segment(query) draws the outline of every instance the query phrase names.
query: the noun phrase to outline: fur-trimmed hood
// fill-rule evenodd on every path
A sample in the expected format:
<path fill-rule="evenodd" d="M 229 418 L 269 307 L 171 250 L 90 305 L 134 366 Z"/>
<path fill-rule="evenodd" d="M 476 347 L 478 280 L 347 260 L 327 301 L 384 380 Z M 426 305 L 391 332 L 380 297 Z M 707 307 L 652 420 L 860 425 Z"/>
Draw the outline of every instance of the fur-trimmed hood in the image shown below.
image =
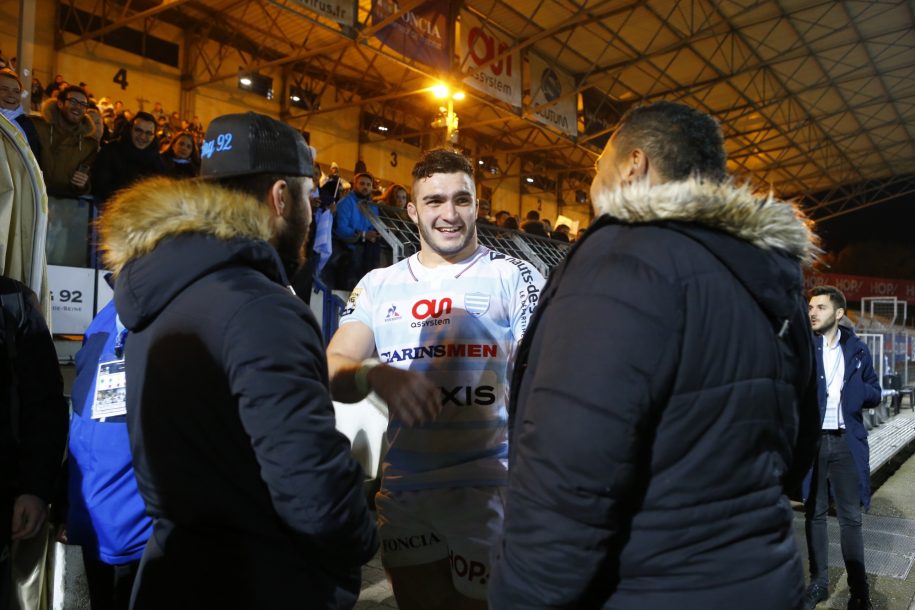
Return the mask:
<path fill-rule="evenodd" d="M 61 114 L 56 98 L 46 100 L 41 107 L 41 116 L 47 123 L 49 127 L 49 138 L 52 145 L 54 140 L 55 130 L 60 129 L 60 125 L 68 124 Z M 98 148 L 99 144 L 99 139 L 95 124 L 86 112 L 83 116 L 79 124 L 79 134 L 83 138 L 88 138 L 95 141 L 95 147 Z M 78 140 L 78 147 L 82 147 L 82 139 Z"/>
<path fill-rule="evenodd" d="M 110 200 L 99 222 L 104 260 L 117 278 L 115 293 L 116 306 L 122 321 L 132 331 L 140 330 L 150 323 L 176 298 L 191 285 L 228 270 L 231 277 L 253 271 L 278 284 L 285 285 L 287 281 L 279 255 L 268 242 L 272 230 L 268 207 L 250 196 L 225 189 L 212 183 L 156 177 L 138 183 L 134 186 L 118 193 Z"/>
<path fill-rule="evenodd" d="M 165 238 L 190 233 L 208 234 L 222 240 L 241 238 L 267 241 L 271 234 L 269 209 L 251 196 L 226 189 L 216 184 L 202 181 L 179 181 L 157 176 L 116 194 L 108 203 L 99 223 L 102 246 L 106 265 L 117 277 L 127 262 L 148 254 Z"/>
<path fill-rule="evenodd" d="M 812 232 L 811 223 L 796 206 L 770 196 L 762 198 L 752 193 L 746 185 L 740 187 L 729 181 L 716 183 L 696 178 L 651 186 L 645 181 L 639 181 L 598 195 L 594 203 L 598 215 L 606 214 L 626 224 L 672 221 L 698 224 L 727 233 L 766 250 L 779 249 L 806 264 L 812 263 L 820 252 L 817 236 Z"/>

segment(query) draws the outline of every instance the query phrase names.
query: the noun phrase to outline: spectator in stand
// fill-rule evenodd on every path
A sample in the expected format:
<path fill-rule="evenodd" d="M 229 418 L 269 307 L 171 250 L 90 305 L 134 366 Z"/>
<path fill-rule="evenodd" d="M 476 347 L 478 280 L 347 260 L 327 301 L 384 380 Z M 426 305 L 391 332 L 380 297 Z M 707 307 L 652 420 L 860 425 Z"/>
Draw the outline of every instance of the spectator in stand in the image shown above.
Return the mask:
<path fill-rule="evenodd" d="M 185 130 L 173 137 L 161 155 L 168 176 L 175 178 L 193 178 L 199 175 L 199 155 L 193 135 Z"/>
<path fill-rule="evenodd" d="M 172 133 L 169 126 L 168 119 L 166 116 L 161 116 L 157 118 L 156 138 L 161 142 L 168 142 L 172 140 Z"/>
<path fill-rule="evenodd" d="M 86 113 L 95 126 L 96 130 L 96 134 L 100 142 L 104 143 L 108 141 L 109 135 L 107 128 L 96 104 L 90 100 Z"/>
<path fill-rule="evenodd" d="M 542 217 L 541 221 L 543 225 L 546 234 L 549 235 L 552 233 L 553 229 L 552 230 L 552 225 L 550 220 Z"/>
<path fill-rule="evenodd" d="M 101 208 L 114 192 L 126 187 L 145 177 L 165 174 L 165 164 L 159 155 L 155 135 L 155 121 L 151 114 L 141 111 L 130 121 L 128 130 L 117 139 L 107 144 L 101 150 L 93 167 L 94 177 L 93 194 L 96 198 L 97 205 Z"/>
<path fill-rule="evenodd" d="M 548 237 L 548 235 L 543 224 L 540 220 L 539 212 L 535 210 L 530 210 L 526 216 L 526 221 L 520 228 L 526 233 L 543 237 Z"/>
<path fill-rule="evenodd" d="M 194 115 L 192 119 L 190 126 L 190 131 L 196 134 L 203 135 L 205 131 L 199 116 Z"/>
<path fill-rule="evenodd" d="M 364 201 L 371 203 L 371 194 L 374 183 L 373 175 L 366 173 L 360 173 L 355 176 L 353 190 L 338 203 L 334 227 L 334 235 L 345 244 L 352 254 L 352 259 L 347 269 L 346 285 L 338 289 L 352 290 L 364 275 L 378 266 L 380 254 L 379 234 L 360 209 L 359 202 Z M 377 205 L 369 205 L 372 214 L 378 215 Z"/>
<path fill-rule="evenodd" d="M 17 74 L 9 68 L 1 68 L 0 73 L 0 113 L 16 126 L 26 139 L 36 159 L 40 159 L 41 153 L 41 146 L 36 129 L 31 118 L 25 112 L 21 104 L 22 98 L 22 84 Z"/>
<path fill-rule="evenodd" d="M 503 227 L 507 219 L 511 217 L 508 211 L 501 210 L 495 214 L 494 219 L 496 226 Z"/>
<path fill-rule="evenodd" d="M 180 113 L 177 111 L 173 111 L 169 118 L 169 128 L 172 133 L 176 133 L 182 130 L 181 126 L 181 122 Z"/>
<path fill-rule="evenodd" d="M 492 218 L 490 218 L 491 208 L 491 204 L 489 200 L 485 199 L 480 199 L 478 202 L 478 206 L 476 222 L 477 225 L 493 225 L 495 224 Z"/>
<path fill-rule="evenodd" d="M 115 114 L 113 121 L 113 127 L 111 130 L 111 136 L 109 141 L 118 140 L 126 133 L 129 128 L 132 117 L 132 113 L 128 110 L 123 110 Z"/>
<path fill-rule="evenodd" d="M 569 236 L 570 230 L 569 226 L 560 223 L 552 233 L 551 236 L 553 240 L 560 241 L 567 243 L 571 242 Z"/>
<path fill-rule="evenodd" d="M 167 119 L 166 113 L 163 109 L 161 102 L 155 102 L 151 113 L 155 118 L 158 123 L 161 116 Z"/>
<path fill-rule="evenodd" d="M 113 105 L 113 109 L 116 116 L 120 114 L 125 111 L 123 101 L 119 100 L 116 100 Z"/>
<path fill-rule="evenodd" d="M 322 174 L 318 185 L 325 191 L 329 191 L 337 202 L 341 200 L 345 191 L 352 186 L 339 175 L 339 170 L 337 162 L 332 162 L 330 166 L 328 174 Z"/>
<path fill-rule="evenodd" d="M 89 234 L 90 206 L 79 198 L 90 192 L 90 169 L 99 149 L 96 124 L 87 116 L 88 98 L 83 89 L 74 85 L 66 88 L 57 99 L 51 98 L 44 103 L 41 117 L 33 119 L 41 146 L 41 155 L 38 159 L 48 193 L 49 219 L 47 250 L 49 264 L 72 266 L 83 266 L 87 263 Z"/>
<path fill-rule="evenodd" d="M 33 77 L 31 91 L 30 108 L 32 112 L 40 112 L 41 104 L 44 97 L 44 88 L 41 83 L 41 82 L 37 77 Z"/>
<path fill-rule="evenodd" d="M 47 97 L 55 97 L 55 92 L 59 92 L 59 87 L 64 81 L 62 74 L 57 74 L 55 77 L 53 82 L 48 85 L 44 92 Z"/>
<path fill-rule="evenodd" d="M 405 209 L 409 200 L 409 194 L 404 186 L 395 183 L 388 186 L 379 198 L 375 200 L 378 203 L 402 209 Z"/>
<path fill-rule="evenodd" d="M 510 215 L 505 216 L 502 224 L 502 228 L 516 231 L 519 230 L 519 226 L 517 218 Z"/>

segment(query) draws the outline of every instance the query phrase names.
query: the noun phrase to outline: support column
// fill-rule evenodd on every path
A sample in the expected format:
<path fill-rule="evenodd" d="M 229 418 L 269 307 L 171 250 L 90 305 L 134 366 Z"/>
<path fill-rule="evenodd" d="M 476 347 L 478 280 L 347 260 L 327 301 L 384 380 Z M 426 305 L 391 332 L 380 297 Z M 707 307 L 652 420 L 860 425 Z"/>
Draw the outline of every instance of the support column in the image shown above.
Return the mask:
<path fill-rule="evenodd" d="M 33 73 L 36 6 L 37 2 L 33 0 L 19 0 L 19 9 L 18 32 L 16 52 L 16 70 L 19 74 L 23 89 L 26 95 L 22 100 L 23 109 L 30 112 L 31 100 L 31 86 Z"/>

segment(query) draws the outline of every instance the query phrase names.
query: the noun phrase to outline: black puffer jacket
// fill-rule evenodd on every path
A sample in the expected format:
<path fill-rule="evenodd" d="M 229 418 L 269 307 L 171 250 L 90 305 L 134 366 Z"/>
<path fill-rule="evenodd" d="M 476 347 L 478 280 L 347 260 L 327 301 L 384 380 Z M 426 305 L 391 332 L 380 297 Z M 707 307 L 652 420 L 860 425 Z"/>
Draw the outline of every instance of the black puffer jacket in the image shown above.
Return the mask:
<path fill-rule="evenodd" d="M 817 429 L 812 347 L 798 261 L 814 251 L 806 226 L 786 203 L 756 200 L 744 189 L 691 182 L 628 190 L 606 208 L 619 221 L 603 217 L 551 277 L 522 346 L 513 382 L 510 481 L 503 543 L 497 548 L 489 598 L 494 609 L 560 608 L 788 610 L 799 604 L 803 583 L 801 562 L 792 530 L 792 512 L 783 487 L 798 483 L 811 459 Z"/>
<path fill-rule="evenodd" d="M 206 183 L 160 179 L 145 182 L 115 198 L 101 223 L 107 262 L 118 275 L 114 299 L 121 319 L 129 331 L 126 344 L 128 426 L 138 486 L 155 524 L 134 589 L 135 609 L 192 608 L 351 608 L 355 603 L 360 583 L 360 566 L 377 551 L 377 534 L 362 491 L 363 472 L 350 455 L 348 440 L 336 430 L 322 337 L 314 315 L 287 288 L 278 255 L 262 238 L 269 235 L 268 212 L 255 200 Z"/>

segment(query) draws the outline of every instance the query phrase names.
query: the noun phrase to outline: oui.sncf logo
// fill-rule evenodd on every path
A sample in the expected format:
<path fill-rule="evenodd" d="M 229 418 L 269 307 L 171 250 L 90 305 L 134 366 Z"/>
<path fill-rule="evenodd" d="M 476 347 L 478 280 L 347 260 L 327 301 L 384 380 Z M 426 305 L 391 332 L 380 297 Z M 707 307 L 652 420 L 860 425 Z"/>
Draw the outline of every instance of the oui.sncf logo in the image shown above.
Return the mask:
<path fill-rule="evenodd" d="M 443 315 L 450 314 L 452 310 L 452 298 L 444 298 L 440 300 L 434 299 L 425 299 L 417 301 L 412 308 L 412 314 L 415 319 L 419 320 L 423 320 L 431 317 L 435 319 L 441 318 Z"/>

